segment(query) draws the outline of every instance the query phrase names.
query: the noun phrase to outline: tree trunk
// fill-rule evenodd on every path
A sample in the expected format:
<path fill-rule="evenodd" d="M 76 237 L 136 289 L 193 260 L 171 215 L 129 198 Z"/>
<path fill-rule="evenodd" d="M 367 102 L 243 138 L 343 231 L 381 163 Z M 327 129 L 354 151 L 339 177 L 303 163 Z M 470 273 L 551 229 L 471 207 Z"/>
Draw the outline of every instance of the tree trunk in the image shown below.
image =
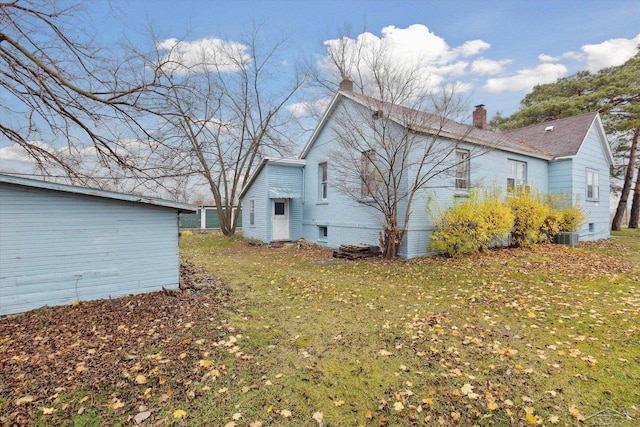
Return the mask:
<path fill-rule="evenodd" d="M 393 221 L 392 224 L 385 225 L 383 233 L 380 233 L 380 240 L 381 248 L 383 252 L 383 256 L 388 259 L 396 258 L 398 255 L 399 247 L 403 239 L 405 232 L 405 230 L 398 227 L 397 225 L 397 221 Z"/>
<path fill-rule="evenodd" d="M 640 209 L 640 166 L 637 171 L 636 180 L 632 202 L 632 204 L 628 228 L 633 229 L 637 229 L 639 225 Z"/>
<path fill-rule="evenodd" d="M 622 226 L 622 220 L 627 206 L 627 202 L 633 180 L 633 174 L 635 166 L 636 154 L 638 143 L 640 136 L 640 128 L 635 130 L 630 150 L 629 161 L 625 175 L 624 183 L 619 202 L 612 222 L 611 229 L 613 231 L 620 231 Z"/>

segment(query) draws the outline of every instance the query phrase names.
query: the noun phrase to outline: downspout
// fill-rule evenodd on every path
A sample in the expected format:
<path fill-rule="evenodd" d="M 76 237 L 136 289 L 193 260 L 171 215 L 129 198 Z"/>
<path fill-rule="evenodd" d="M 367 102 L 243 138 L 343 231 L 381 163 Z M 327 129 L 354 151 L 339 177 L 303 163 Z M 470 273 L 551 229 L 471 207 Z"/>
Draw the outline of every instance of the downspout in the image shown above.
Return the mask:
<path fill-rule="evenodd" d="M 302 169 L 301 167 L 302 177 L 302 190 L 301 203 L 304 204 L 305 202 L 305 167 L 303 167 Z"/>

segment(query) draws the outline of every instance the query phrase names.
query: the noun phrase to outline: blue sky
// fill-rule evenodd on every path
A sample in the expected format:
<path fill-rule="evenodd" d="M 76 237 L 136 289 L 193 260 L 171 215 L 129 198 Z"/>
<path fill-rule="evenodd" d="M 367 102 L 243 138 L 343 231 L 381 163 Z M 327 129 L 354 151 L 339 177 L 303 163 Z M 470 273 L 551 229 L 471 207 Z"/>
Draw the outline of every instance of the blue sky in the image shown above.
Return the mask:
<path fill-rule="evenodd" d="M 640 0 L 532 1 L 464 1 L 460 0 L 442 1 L 276 1 L 116 0 L 111 2 L 94 0 L 91 10 L 101 37 L 106 41 L 124 37 L 143 43 L 148 41 L 143 27 L 150 22 L 158 34 L 168 37 L 183 38 L 193 42 L 208 37 L 219 37 L 229 41 L 236 41 L 243 28 L 249 26 L 252 19 L 265 24 L 267 32 L 284 33 L 290 36 L 287 55 L 290 63 L 299 57 L 320 58 L 323 53 L 323 42 L 335 37 L 339 28 L 349 24 L 355 36 L 366 30 L 378 38 L 396 38 L 400 43 L 420 45 L 427 52 L 442 52 L 435 58 L 442 70 L 441 76 L 448 80 L 461 82 L 471 105 L 486 103 L 490 118 L 499 109 L 508 115 L 518 108 L 520 100 L 535 83 L 551 82 L 584 69 L 594 71 L 605 66 L 616 65 L 633 53 L 630 49 L 640 43 Z M 447 62 L 442 58 L 471 41 L 483 41 L 475 53 L 459 56 Z"/>
<path fill-rule="evenodd" d="M 89 21 L 77 22 L 78 33 L 95 33 L 98 43 L 118 48 L 118 43 L 126 40 L 147 51 L 153 48 L 148 28 L 149 24 L 162 40 L 174 38 L 183 40 L 185 51 L 199 49 L 211 40 L 225 43 L 238 42 L 242 33 L 256 21 L 264 24 L 264 34 L 269 37 L 284 34 L 289 38 L 281 73 L 286 78 L 298 58 L 321 62 L 325 54 L 324 48 L 346 24 L 351 27 L 354 45 L 363 40 L 389 43 L 397 49 L 396 61 L 410 64 L 420 58 L 421 66 L 434 82 L 454 82 L 468 101 L 469 116 L 474 105 L 485 104 L 490 118 L 498 111 L 508 115 L 516 111 L 522 98 L 535 84 L 548 83 L 586 69 L 593 72 L 608 66 L 619 65 L 634 54 L 640 42 L 640 0 L 591 0 L 487 1 L 473 0 L 425 1 L 353 0 L 349 1 L 289 0 L 270 1 L 186 0 L 88 0 L 84 3 Z M 0 157 L 2 169 L 28 159 L 22 149 L 0 139 Z M 311 99 L 298 97 L 288 107 L 289 111 L 301 115 L 309 108 L 326 106 L 326 99 Z"/>

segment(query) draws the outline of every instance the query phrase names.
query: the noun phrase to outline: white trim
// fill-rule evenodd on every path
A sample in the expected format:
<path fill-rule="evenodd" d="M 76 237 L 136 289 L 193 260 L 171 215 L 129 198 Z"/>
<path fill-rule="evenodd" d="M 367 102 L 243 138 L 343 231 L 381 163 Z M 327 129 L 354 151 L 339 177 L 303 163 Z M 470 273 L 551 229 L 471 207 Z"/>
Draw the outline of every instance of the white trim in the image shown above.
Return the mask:
<path fill-rule="evenodd" d="M 108 191 L 97 189 L 37 180 L 18 177 L 4 174 L 0 174 L 0 183 L 12 184 L 21 186 L 83 195 L 136 203 L 140 203 L 167 208 L 171 208 L 183 212 L 197 212 L 199 206 L 161 199 Z"/>

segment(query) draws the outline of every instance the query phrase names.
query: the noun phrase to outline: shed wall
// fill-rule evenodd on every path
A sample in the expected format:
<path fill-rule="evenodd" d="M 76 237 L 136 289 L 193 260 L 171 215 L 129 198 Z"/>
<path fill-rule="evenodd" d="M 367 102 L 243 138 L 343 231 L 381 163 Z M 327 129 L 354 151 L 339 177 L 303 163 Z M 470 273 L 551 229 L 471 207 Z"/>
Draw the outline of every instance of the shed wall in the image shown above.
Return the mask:
<path fill-rule="evenodd" d="M 179 287 L 179 274 L 177 213 L 175 209 L 7 184 L 0 184 L 0 314 L 16 313 L 48 305 L 66 305 L 74 301 L 107 298 Z"/>

